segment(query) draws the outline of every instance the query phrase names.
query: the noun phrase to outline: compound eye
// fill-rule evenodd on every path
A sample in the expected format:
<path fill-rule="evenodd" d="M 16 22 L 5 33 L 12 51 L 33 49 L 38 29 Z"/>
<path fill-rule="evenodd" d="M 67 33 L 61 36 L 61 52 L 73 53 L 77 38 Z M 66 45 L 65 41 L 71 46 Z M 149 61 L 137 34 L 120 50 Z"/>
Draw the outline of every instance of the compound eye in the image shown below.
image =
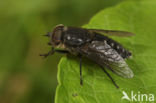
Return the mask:
<path fill-rule="evenodd" d="M 56 30 L 58 31 L 55 31 L 52 37 L 52 40 L 55 45 L 58 45 L 61 41 L 61 37 L 62 31 L 60 30 Z"/>

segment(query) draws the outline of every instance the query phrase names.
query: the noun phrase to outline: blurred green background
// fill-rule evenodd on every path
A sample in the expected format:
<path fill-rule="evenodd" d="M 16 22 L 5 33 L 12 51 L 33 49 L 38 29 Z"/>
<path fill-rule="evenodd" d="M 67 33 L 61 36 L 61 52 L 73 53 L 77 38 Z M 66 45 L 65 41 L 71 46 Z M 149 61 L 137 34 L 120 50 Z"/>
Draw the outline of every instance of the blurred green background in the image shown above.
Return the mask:
<path fill-rule="evenodd" d="M 40 35 L 52 30 L 53 27 L 58 24 L 62 24 L 70 26 L 81 26 L 87 23 L 92 16 L 100 10 L 108 7 L 116 5 L 123 0 L 1 0 L 0 3 L 0 103 L 54 103 L 55 90 L 57 85 L 57 65 L 62 55 L 56 53 L 55 55 L 51 56 L 46 59 L 43 59 L 37 55 L 41 53 L 45 53 L 51 48 L 46 44 L 50 39 L 40 36 Z"/>

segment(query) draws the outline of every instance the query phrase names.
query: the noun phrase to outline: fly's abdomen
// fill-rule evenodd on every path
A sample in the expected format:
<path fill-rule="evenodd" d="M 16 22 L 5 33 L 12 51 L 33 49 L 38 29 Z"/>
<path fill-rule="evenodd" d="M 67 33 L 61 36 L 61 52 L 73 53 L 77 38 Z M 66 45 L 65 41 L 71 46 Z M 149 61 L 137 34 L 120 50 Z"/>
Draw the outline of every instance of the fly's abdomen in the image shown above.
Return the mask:
<path fill-rule="evenodd" d="M 105 42 L 109 45 L 115 50 L 119 53 L 117 54 L 120 54 L 123 58 L 127 58 L 131 56 L 132 55 L 130 51 L 127 50 L 121 45 L 117 42 L 113 40 L 112 39 L 107 37 L 108 36 L 101 35 L 96 33 L 94 40 L 101 41 Z"/>

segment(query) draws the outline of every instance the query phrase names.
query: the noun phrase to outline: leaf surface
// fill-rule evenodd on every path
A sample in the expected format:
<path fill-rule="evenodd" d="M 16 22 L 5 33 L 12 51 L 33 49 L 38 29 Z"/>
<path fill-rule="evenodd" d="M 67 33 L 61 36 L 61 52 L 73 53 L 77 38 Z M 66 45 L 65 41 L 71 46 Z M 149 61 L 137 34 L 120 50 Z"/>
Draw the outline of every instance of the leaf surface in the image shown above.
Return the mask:
<path fill-rule="evenodd" d="M 130 101 L 121 99 L 123 95 L 122 92 L 125 91 L 131 100 L 131 94 L 132 90 L 135 94 L 141 93 L 139 94 L 147 94 L 149 97 L 149 94 L 156 94 L 156 54 L 155 56 L 156 50 L 156 11 L 156 1 L 144 1 L 138 0 L 140 1 L 127 1 L 123 2 L 116 6 L 103 10 L 98 13 L 91 19 L 89 23 L 82 27 L 94 29 L 119 30 L 131 32 L 136 35 L 132 37 L 123 38 L 117 37 L 111 37 L 121 43 L 124 47 L 131 51 L 133 56 L 130 59 L 126 60 L 127 63 L 134 73 L 134 78 L 130 79 L 126 79 L 119 76 L 106 69 L 115 80 L 118 85 L 119 85 L 120 89 L 116 89 L 109 78 L 107 76 L 98 65 L 84 58 L 82 62 L 83 78 L 83 82 L 84 82 L 83 86 L 80 86 L 79 63 L 79 58 L 72 56 L 63 57 L 60 62 L 58 66 L 58 84 L 56 92 L 55 101 L 57 103 L 128 103 L 132 101 Z"/>

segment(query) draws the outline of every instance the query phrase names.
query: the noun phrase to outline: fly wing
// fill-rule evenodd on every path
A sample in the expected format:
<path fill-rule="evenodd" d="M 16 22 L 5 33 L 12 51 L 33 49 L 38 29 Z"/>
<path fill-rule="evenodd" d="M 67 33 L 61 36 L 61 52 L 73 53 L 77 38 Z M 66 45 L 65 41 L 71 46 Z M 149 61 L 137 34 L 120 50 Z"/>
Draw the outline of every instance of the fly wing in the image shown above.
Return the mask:
<path fill-rule="evenodd" d="M 107 35 L 118 36 L 124 37 L 129 36 L 133 36 L 134 34 L 130 32 L 123 31 L 113 30 L 107 30 L 93 29 L 87 29 L 91 32 L 94 32 Z"/>
<path fill-rule="evenodd" d="M 115 73 L 125 78 L 132 78 L 134 75 L 132 71 L 128 66 L 122 57 L 113 49 L 106 43 L 101 41 L 94 41 L 90 44 L 88 44 L 84 46 L 79 49 L 79 53 L 80 53 L 93 61 L 95 61 L 95 62 L 103 67 L 106 67 Z"/>

